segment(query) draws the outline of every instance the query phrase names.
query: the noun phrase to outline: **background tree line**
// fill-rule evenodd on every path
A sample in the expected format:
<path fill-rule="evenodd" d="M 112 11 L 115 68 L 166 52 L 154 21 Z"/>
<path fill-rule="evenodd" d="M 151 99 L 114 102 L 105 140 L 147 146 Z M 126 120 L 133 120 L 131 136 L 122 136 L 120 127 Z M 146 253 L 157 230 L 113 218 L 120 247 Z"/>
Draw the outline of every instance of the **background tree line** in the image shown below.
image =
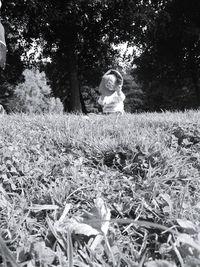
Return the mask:
<path fill-rule="evenodd" d="M 131 64 L 125 71 L 125 85 L 124 89 L 128 96 L 129 111 L 148 110 L 198 108 L 200 101 L 200 82 L 199 78 L 200 66 L 200 0 L 82 0 L 77 1 L 69 0 L 27 0 L 2 0 L 1 19 L 5 29 L 8 49 L 6 70 L 0 73 L 1 86 L 0 99 L 5 102 L 12 96 L 14 88 L 23 80 L 22 72 L 28 68 L 34 67 L 45 72 L 54 96 L 62 100 L 65 111 L 80 111 L 85 109 L 85 102 L 95 98 L 95 89 L 99 84 L 102 74 L 111 67 L 119 68 L 119 53 L 112 46 L 126 42 L 135 48 L 133 54 L 129 56 Z M 35 55 L 39 49 L 39 56 L 36 61 Z"/>

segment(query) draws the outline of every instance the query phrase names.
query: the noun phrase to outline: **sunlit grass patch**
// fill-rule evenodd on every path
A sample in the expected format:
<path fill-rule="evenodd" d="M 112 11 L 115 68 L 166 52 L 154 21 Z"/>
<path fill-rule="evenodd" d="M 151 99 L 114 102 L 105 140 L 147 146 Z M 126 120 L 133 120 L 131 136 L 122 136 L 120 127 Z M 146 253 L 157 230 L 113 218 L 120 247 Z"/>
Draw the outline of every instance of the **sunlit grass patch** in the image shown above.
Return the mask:
<path fill-rule="evenodd" d="M 200 184 L 199 180 L 200 160 L 199 152 L 200 146 L 200 123 L 198 111 L 190 111 L 183 113 L 174 113 L 166 112 L 160 113 L 126 114 L 122 116 L 89 115 L 89 117 L 78 115 L 46 115 L 42 116 L 12 115 L 5 115 L 0 118 L 0 223 L 2 240 L 0 246 L 1 261 L 32 266 L 100 266 L 142 266 L 145 262 L 147 266 L 184 266 L 198 266 L 200 246 L 199 234 Z M 97 211 L 95 199 L 100 199 L 111 215 L 108 230 L 105 235 L 97 228 L 100 233 L 96 235 L 94 230 L 86 234 L 80 222 L 85 221 L 85 214 L 90 217 L 86 224 L 95 229 L 94 224 L 104 223 L 102 218 Z M 56 228 L 61 219 L 65 222 L 61 228 Z M 5 245 L 9 254 L 4 258 Z M 100 234 L 100 239 L 96 238 Z"/>

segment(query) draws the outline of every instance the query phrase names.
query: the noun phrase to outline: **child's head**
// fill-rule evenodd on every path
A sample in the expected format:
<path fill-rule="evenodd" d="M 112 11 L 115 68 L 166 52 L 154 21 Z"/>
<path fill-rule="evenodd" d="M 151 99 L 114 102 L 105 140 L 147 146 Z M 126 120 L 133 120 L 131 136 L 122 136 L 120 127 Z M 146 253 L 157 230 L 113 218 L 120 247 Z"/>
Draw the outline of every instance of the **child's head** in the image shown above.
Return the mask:
<path fill-rule="evenodd" d="M 105 85 L 106 88 L 111 91 L 114 91 L 115 89 L 116 80 L 117 80 L 116 76 L 112 74 L 110 74 L 108 75 L 104 77 L 103 77 Z"/>
<path fill-rule="evenodd" d="M 112 94 L 116 90 L 117 86 L 122 85 L 123 81 L 123 79 L 120 73 L 114 70 L 110 70 L 104 74 L 101 81 L 99 88 L 99 92 L 103 95 L 107 95 L 108 96 Z"/>

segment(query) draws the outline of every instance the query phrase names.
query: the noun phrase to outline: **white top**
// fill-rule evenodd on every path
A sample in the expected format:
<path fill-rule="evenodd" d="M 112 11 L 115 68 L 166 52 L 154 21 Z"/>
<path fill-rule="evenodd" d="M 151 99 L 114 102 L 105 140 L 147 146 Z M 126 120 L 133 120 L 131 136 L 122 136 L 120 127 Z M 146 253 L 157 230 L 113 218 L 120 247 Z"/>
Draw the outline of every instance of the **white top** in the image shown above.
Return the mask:
<path fill-rule="evenodd" d="M 98 103 L 102 106 L 103 110 L 103 113 L 111 113 L 118 112 L 123 113 L 124 111 L 124 105 L 123 100 L 124 102 L 125 97 L 124 93 L 121 91 L 118 93 L 115 91 L 112 95 L 108 96 L 100 96 Z"/>

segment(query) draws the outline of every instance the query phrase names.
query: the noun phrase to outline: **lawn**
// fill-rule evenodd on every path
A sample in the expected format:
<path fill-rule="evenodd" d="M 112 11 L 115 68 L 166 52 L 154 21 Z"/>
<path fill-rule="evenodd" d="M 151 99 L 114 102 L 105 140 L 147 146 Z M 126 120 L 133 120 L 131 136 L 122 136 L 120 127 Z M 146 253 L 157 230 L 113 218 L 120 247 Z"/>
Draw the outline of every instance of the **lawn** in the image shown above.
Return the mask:
<path fill-rule="evenodd" d="M 124 266 L 143 267 L 200 266 L 200 122 L 200 111 L 186 111 L 173 113 L 168 112 L 158 113 L 127 114 L 118 117 L 114 115 L 105 116 L 92 114 L 88 117 L 79 115 L 4 115 L 0 117 L 0 229 L 0 266 L 69 266 Z"/>

